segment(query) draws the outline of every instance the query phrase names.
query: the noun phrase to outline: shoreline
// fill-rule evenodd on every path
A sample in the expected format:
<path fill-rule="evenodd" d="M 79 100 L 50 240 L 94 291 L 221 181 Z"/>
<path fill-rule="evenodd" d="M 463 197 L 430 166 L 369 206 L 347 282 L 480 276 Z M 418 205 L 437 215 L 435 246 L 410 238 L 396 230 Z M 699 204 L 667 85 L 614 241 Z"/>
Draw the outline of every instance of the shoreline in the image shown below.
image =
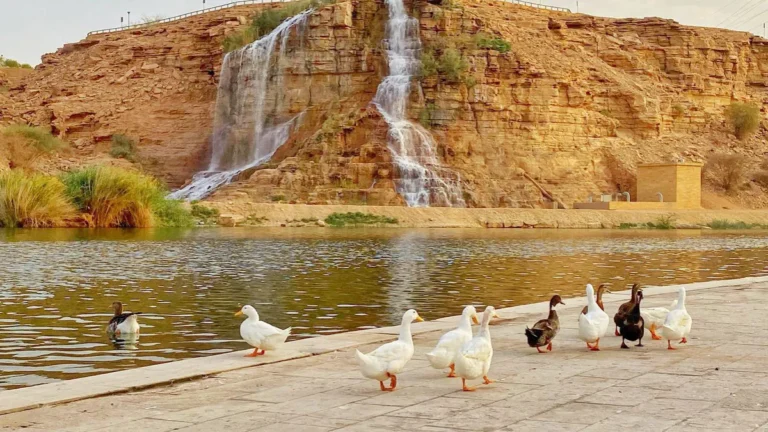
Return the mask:
<path fill-rule="evenodd" d="M 656 224 L 666 219 L 674 229 L 710 229 L 706 226 L 715 221 L 723 221 L 768 226 L 768 210 L 656 210 L 638 211 L 616 210 L 574 210 L 499 208 L 419 208 L 376 206 L 285 204 L 256 203 L 203 202 L 202 205 L 217 209 L 220 213 L 219 221 L 221 226 L 249 226 L 300 227 L 310 225 L 325 225 L 324 220 L 334 213 L 363 213 L 397 220 L 397 224 L 376 225 L 397 228 L 529 228 L 552 229 L 617 229 L 624 225 L 639 229 L 649 223 Z"/>
<path fill-rule="evenodd" d="M 181 360 L 155 365 L 19 389 L 0 392 L 0 415 L 109 395 L 125 393 L 197 379 L 226 372 L 278 363 L 331 353 L 340 350 L 393 340 L 399 332 L 399 326 L 392 326 L 337 334 L 289 342 L 281 350 L 256 359 L 243 357 L 250 349 L 212 356 Z M 689 291 L 740 286 L 757 283 L 768 282 L 768 276 L 721 280 L 678 285 L 643 287 L 646 297 L 674 293 L 682 285 Z M 502 317 L 495 325 L 507 323 L 522 319 L 527 321 L 540 314 L 547 301 L 497 310 Z M 456 315 L 413 325 L 413 336 L 448 330 L 455 327 Z M 581 296 L 566 299 L 568 304 L 563 310 L 581 308 L 586 300 Z M 605 295 L 605 302 L 623 300 L 629 291 L 623 291 Z"/>

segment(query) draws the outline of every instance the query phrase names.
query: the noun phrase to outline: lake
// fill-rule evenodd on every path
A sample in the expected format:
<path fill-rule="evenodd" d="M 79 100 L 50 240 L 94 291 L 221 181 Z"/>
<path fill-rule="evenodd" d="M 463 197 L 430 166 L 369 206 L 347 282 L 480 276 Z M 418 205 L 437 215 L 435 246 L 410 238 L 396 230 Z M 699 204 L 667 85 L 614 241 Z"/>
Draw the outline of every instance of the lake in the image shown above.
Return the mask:
<path fill-rule="evenodd" d="M 102 230 L 21 230 L 0 232 L 0 389 L 17 388 L 185 358 L 212 355 L 249 347 L 239 339 L 240 318 L 232 316 L 242 304 L 253 304 L 264 320 L 280 327 L 292 326 L 294 338 L 315 337 L 344 331 L 398 324 L 403 310 L 415 307 L 426 320 L 459 314 L 465 304 L 505 307 L 541 301 L 558 292 L 565 297 L 583 295 L 584 284 L 610 282 L 617 291 L 634 282 L 657 285 L 768 275 L 768 232 L 602 230 L 370 229 L 278 228 L 213 228 L 209 229 Z M 118 299 L 131 311 L 142 311 L 142 336 L 136 341 L 111 341 L 104 332 L 112 312 L 109 305 Z"/>

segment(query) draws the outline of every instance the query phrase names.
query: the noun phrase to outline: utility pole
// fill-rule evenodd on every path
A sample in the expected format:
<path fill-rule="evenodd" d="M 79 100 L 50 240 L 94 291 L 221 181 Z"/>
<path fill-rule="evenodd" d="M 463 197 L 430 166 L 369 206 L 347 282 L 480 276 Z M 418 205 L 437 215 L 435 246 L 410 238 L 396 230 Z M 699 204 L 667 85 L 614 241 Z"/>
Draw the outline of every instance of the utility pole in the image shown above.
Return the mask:
<path fill-rule="evenodd" d="M 576 3 L 576 12 L 579 13 L 579 1 L 577 0 Z"/>
<path fill-rule="evenodd" d="M 120 19 L 120 27 L 124 27 L 124 17 L 121 16 Z"/>
<path fill-rule="evenodd" d="M 127 12 L 128 18 L 127 23 L 129 27 L 131 25 L 130 16 L 130 11 Z"/>

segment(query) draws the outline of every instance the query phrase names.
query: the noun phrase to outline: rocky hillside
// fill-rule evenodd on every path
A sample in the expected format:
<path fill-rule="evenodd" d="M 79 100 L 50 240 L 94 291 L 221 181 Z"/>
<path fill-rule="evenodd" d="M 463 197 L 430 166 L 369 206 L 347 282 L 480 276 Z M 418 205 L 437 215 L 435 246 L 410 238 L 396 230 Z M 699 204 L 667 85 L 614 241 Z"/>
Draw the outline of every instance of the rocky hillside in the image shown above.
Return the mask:
<path fill-rule="evenodd" d="M 710 206 L 768 206 L 765 190 L 750 177 L 768 157 L 764 126 L 751 139 L 736 140 L 723 113 L 733 101 L 751 101 L 763 108 L 768 94 L 768 41 L 739 32 L 689 27 L 658 18 L 618 20 L 540 10 L 498 1 L 444 0 L 442 6 L 419 1 L 410 5 L 412 15 L 419 18 L 425 68 L 411 93 L 409 116 L 424 125 L 435 137 L 441 162 L 460 174 L 466 202 L 475 207 L 544 207 L 552 205 L 527 177 L 567 204 L 598 192 L 633 191 L 635 164 L 683 159 L 703 161 L 718 153 L 744 154 L 745 183 L 727 195 L 712 185 L 705 201 Z M 139 141 L 137 164 L 178 187 L 207 164 L 217 84 L 222 60 L 221 42 L 226 35 L 242 27 L 261 6 L 235 8 L 142 29 L 90 37 L 45 56 L 34 74 L 1 96 L 0 123 L 30 123 L 49 127 L 72 144 L 76 161 L 107 153 L 112 134 L 125 134 Z M 403 205 L 392 183 L 397 176 L 387 146 L 387 125 L 370 102 L 387 68 L 381 44 L 388 10 L 378 0 L 355 0 L 324 7 L 313 14 L 306 32 L 290 37 L 291 65 L 281 80 L 291 101 L 280 114 L 308 113 L 301 127 L 265 166 L 242 173 L 237 181 L 214 194 L 210 199 L 224 201 L 335 203 Z"/>

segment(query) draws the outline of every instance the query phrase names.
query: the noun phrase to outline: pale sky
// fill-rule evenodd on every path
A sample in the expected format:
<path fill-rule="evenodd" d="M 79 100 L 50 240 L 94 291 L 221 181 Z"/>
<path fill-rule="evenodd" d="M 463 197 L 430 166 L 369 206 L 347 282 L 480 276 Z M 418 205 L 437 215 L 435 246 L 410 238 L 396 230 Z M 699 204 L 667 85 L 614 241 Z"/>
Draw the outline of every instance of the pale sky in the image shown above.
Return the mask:
<path fill-rule="evenodd" d="M 119 26 L 121 16 L 127 20 L 127 12 L 131 11 L 131 20 L 134 24 L 144 15 L 152 16 L 161 15 L 168 17 L 203 8 L 203 0 L 0 0 L 0 55 L 34 65 L 38 64 L 42 54 L 54 51 L 66 43 L 76 42 L 84 38 L 88 31 Z M 719 26 L 762 34 L 762 24 L 768 20 L 768 0 L 578 0 L 580 12 L 599 16 L 622 17 L 644 17 L 655 16 L 673 19 L 684 24 L 704 26 Z M 576 10 L 576 0 L 531 0 L 555 6 L 567 7 Z M 205 0 L 207 7 L 225 4 L 233 0 Z"/>

